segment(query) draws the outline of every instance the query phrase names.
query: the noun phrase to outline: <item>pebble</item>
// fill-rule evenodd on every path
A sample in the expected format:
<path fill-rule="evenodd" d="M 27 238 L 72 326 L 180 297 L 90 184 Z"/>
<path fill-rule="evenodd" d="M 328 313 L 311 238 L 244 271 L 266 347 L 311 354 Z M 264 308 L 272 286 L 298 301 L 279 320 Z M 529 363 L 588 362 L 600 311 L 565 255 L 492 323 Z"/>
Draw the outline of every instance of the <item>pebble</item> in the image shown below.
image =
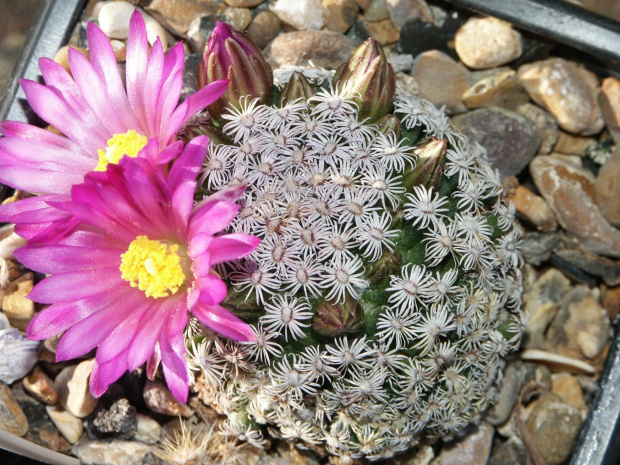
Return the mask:
<path fill-rule="evenodd" d="M 0 330 L 0 381 L 10 384 L 17 380 L 22 378 L 30 372 L 37 362 L 41 345 L 40 341 L 30 341 L 15 328 L 6 329 Z"/>
<path fill-rule="evenodd" d="M 503 378 L 499 393 L 499 400 L 488 410 L 485 418 L 490 424 L 495 426 L 500 425 L 506 422 L 511 414 L 518 398 L 521 386 L 520 382 L 521 378 L 521 362 L 509 362 L 503 372 Z"/>
<path fill-rule="evenodd" d="M 538 106 L 530 103 L 525 103 L 517 108 L 516 112 L 522 115 L 535 123 L 538 128 L 541 139 L 541 144 L 538 151 L 539 154 L 549 154 L 552 150 L 558 139 L 559 135 L 558 125 L 554 118 L 547 112 Z"/>
<path fill-rule="evenodd" d="M 89 418 L 89 425 L 93 434 L 99 438 L 110 437 L 110 436 L 121 439 L 129 439 L 133 437 L 137 428 L 136 423 L 136 409 L 129 402 L 126 398 L 121 398 L 110 389 L 101 399 L 91 416 Z"/>
<path fill-rule="evenodd" d="M 321 5 L 321 0 L 277 0 L 271 9 L 280 19 L 284 23 L 289 26 L 298 31 L 319 31 L 327 22 L 329 11 Z"/>
<path fill-rule="evenodd" d="M 445 106 L 448 114 L 464 113 L 467 109 L 462 101 L 461 97 L 468 87 L 466 68 L 444 53 L 438 50 L 430 50 L 419 55 L 415 58 L 411 73 L 419 86 L 419 96 L 429 100 L 438 107 Z"/>
<path fill-rule="evenodd" d="M 97 21 L 99 13 L 102 7 L 108 3 L 110 3 L 110 1 L 97 1 L 97 2 L 93 4 L 93 2 L 88 2 L 87 8 L 86 6 L 87 11 L 91 10 L 90 11 L 89 21 Z M 92 6 L 92 11 L 91 9 Z"/>
<path fill-rule="evenodd" d="M 278 35 L 281 26 L 281 22 L 277 15 L 271 11 L 265 10 L 267 11 L 262 11 L 256 15 L 248 27 L 247 32 L 261 50 Z"/>
<path fill-rule="evenodd" d="M 439 50 L 450 55 L 454 58 L 457 58 L 456 53 L 447 46 L 448 39 L 445 35 L 443 29 L 438 27 L 434 24 L 418 18 L 410 18 L 402 27 L 400 31 L 400 39 L 396 48 L 398 53 L 409 53 L 415 57 L 424 52 L 430 50 Z"/>
<path fill-rule="evenodd" d="M 266 0 L 225 0 L 226 4 L 232 7 L 245 8 L 251 8 L 259 5 L 261 4 Z"/>
<path fill-rule="evenodd" d="M 145 8 L 148 13 L 161 22 L 163 26 L 178 36 L 185 37 L 191 23 L 197 17 L 211 15 L 222 14 L 227 6 L 220 0 L 177 0 L 173 1 L 165 0 L 149 0 Z"/>
<path fill-rule="evenodd" d="M 600 211 L 594 201 L 595 191 L 595 183 L 594 178 L 590 172 L 574 164 L 554 156 L 538 156 L 530 163 L 530 172 L 537 188 L 555 213 L 560 225 L 584 247 L 592 252 L 603 255 L 615 257 L 620 257 L 620 231 L 609 224 Z"/>
<path fill-rule="evenodd" d="M 563 297 L 570 290 L 570 281 L 559 271 L 551 267 L 550 269 L 541 274 L 535 282 L 532 289 L 523 296 L 525 310 L 529 317 L 526 327 L 525 332 L 527 336 L 523 342 L 524 347 L 531 348 L 544 349 L 545 345 L 545 332 L 549 324 L 559 310 Z"/>
<path fill-rule="evenodd" d="M 240 31 L 245 31 L 252 19 L 251 11 L 247 8 L 238 8 L 230 7 L 225 10 L 224 14 L 227 23 L 228 23 L 236 29 Z"/>
<path fill-rule="evenodd" d="M 86 465 L 163 465 L 162 460 L 158 458 L 153 447 L 149 445 L 139 442 L 118 440 L 94 440 L 84 439 L 72 447 L 72 453 L 79 458 L 82 463 Z"/>
<path fill-rule="evenodd" d="M 145 404 L 151 411 L 167 415 L 174 416 L 180 415 L 186 418 L 192 417 L 193 412 L 190 408 L 176 400 L 165 384 L 160 381 L 147 380 L 143 393 Z"/>
<path fill-rule="evenodd" d="M 55 451 L 61 450 L 66 451 L 70 449 L 71 445 L 62 436 L 54 425 L 50 420 L 45 409 L 45 405 L 24 392 L 21 382 L 17 382 L 12 385 L 11 392 L 13 398 L 18 404 L 25 416 L 28 423 L 28 432 L 25 437 L 25 439 Z"/>
<path fill-rule="evenodd" d="M 5 291 L 5 295 L 2 304 L 2 309 L 8 318 L 12 326 L 24 331 L 27 325 L 34 315 L 35 308 L 34 303 L 26 297 L 31 291 L 34 286 L 34 273 L 28 272 L 11 282 Z"/>
<path fill-rule="evenodd" d="M 437 465 L 465 465 L 484 464 L 487 462 L 490 455 L 494 432 L 494 428 L 486 422 L 481 422 L 478 426 L 471 427 L 471 432 L 461 439 L 451 442 L 446 443 L 442 449 L 437 461 Z"/>
<path fill-rule="evenodd" d="M 390 19 L 378 21 L 372 22 L 368 22 L 366 26 L 370 34 L 376 39 L 379 44 L 384 45 L 392 44 L 398 42 L 400 35 L 400 31 L 394 27 Z"/>
<path fill-rule="evenodd" d="M 386 0 L 372 0 L 368 6 L 368 7 L 364 9 L 364 19 L 371 22 L 385 20 L 390 18 L 390 13 L 387 6 Z"/>
<path fill-rule="evenodd" d="M 397 86 L 401 89 L 402 92 L 406 95 L 414 96 L 419 94 L 419 86 L 415 78 L 403 72 L 398 72 L 395 76 Z"/>
<path fill-rule="evenodd" d="M 595 200 L 598 207 L 603 215 L 612 226 L 620 227 L 620 202 L 617 201 L 620 197 L 620 148 L 615 148 L 608 160 L 601 166 L 595 182 L 596 190 Z"/>
<path fill-rule="evenodd" d="M 498 74 L 494 74 L 481 80 L 465 91 L 462 96 L 462 100 L 468 109 L 473 109 L 492 106 L 497 106 L 511 110 L 514 110 L 521 105 L 529 102 L 529 97 L 522 85 L 516 77 L 516 71 L 509 70 Z"/>
<path fill-rule="evenodd" d="M 524 445 L 520 439 L 517 436 L 509 438 L 505 443 L 498 447 L 494 448 L 489 461 L 487 465 L 528 465 L 529 461 L 529 455 Z"/>
<path fill-rule="evenodd" d="M 561 240 L 557 233 L 547 233 L 529 232 L 522 238 L 521 247 L 521 252 L 524 258 L 525 262 L 535 266 L 539 266 L 550 258 L 553 251 Z"/>
<path fill-rule="evenodd" d="M 515 205 L 518 214 L 524 218 L 528 222 L 535 226 L 537 230 L 544 232 L 549 232 L 555 230 L 558 224 L 554 213 L 543 198 L 535 194 L 525 187 L 519 184 L 513 191 L 509 198 Z"/>
<path fill-rule="evenodd" d="M 371 2 L 371 0 L 355 0 L 359 7 L 364 10 L 367 9 Z"/>
<path fill-rule="evenodd" d="M 550 352 L 554 352 L 561 355 L 578 359 L 594 359 L 602 352 L 610 336 L 610 323 L 607 314 L 594 297 L 587 286 L 579 285 L 570 290 L 563 300 L 561 308 L 549 326 L 546 337 L 546 349 Z"/>
<path fill-rule="evenodd" d="M 226 17 L 223 15 L 211 15 L 209 16 L 205 16 L 197 17 L 191 24 L 187 32 L 187 37 L 191 50 L 196 53 L 201 53 L 207 41 L 215 28 L 217 21 L 225 21 Z"/>
<path fill-rule="evenodd" d="M 496 18 L 489 17 L 481 18 L 472 16 L 457 32 L 455 38 L 455 49 L 462 62 L 469 67 L 475 69 L 485 69 L 500 66 L 517 59 L 522 54 L 521 35 L 513 29 L 511 24 Z"/>
<path fill-rule="evenodd" d="M 265 48 L 264 53 L 266 59 L 274 69 L 287 65 L 298 66 L 308 66 L 310 60 L 317 66 L 329 69 L 334 69 L 342 63 L 348 60 L 353 50 L 353 45 L 348 37 L 329 31 L 298 31 L 279 35 Z"/>
<path fill-rule="evenodd" d="M 98 15 L 98 24 L 102 31 L 110 38 L 124 40 L 128 38 L 129 28 L 129 22 L 132 15 L 136 8 L 133 4 L 125 1 L 116 1 L 114 2 L 109 2 L 102 6 Z"/>
<path fill-rule="evenodd" d="M 197 90 L 197 70 L 202 58 L 202 53 L 192 53 L 190 54 L 185 54 L 184 62 L 183 85 L 181 96 L 182 101 Z"/>
<path fill-rule="evenodd" d="M 554 393 L 544 393 L 538 400 L 527 421 L 527 425 L 537 445 L 546 465 L 558 465 L 568 458 L 575 440 L 581 428 L 582 422 L 581 412 Z"/>
<path fill-rule="evenodd" d="M 553 253 L 565 262 L 578 268 L 591 275 L 601 277 L 607 285 L 614 286 L 620 284 L 620 263 L 598 255 L 578 247 L 567 249 L 555 249 Z"/>
<path fill-rule="evenodd" d="M 537 387 L 544 392 L 550 391 L 552 383 L 552 375 L 550 370 L 547 366 L 537 363 L 524 362 L 521 369 L 522 377 L 522 386 L 525 386 L 532 381 L 536 383 Z"/>
<path fill-rule="evenodd" d="M 586 153 L 597 145 L 597 140 L 593 137 L 585 137 L 573 135 L 560 130 L 558 132 L 558 139 L 553 148 L 553 152 L 569 155 L 584 156 Z"/>
<path fill-rule="evenodd" d="M 354 0 L 322 0 L 322 5 L 329 11 L 327 23 L 324 27 L 328 30 L 339 33 L 345 33 L 355 22 L 360 8 Z"/>
<path fill-rule="evenodd" d="M 58 396 L 55 389 L 54 383 L 48 375 L 41 369 L 39 365 L 35 365 L 35 366 L 31 373 L 23 379 L 23 385 L 25 390 L 36 399 L 48 405 L 55 405 L 58 401 Z"/>
<path fill-rule="evenodd" d="M 497 107 L 490 107 L 475 110 L 452 118 L 453 124 L 467 136 L 471 141 L 480 143 L 487 151 L 488 157 L 492 166 L 499 170 L 501 176 L 505 177 L 519 174 L 528 164 L 537 152 L 540 145 L 540 137 L 536 125 L 523 116 L 511 111 Z"/>
<path fill-rule="evenodd" d="M 410 18 L 419 19 L 428 22 L 434 22 L 434 17 L 433 12 L 425 0 L 387 0 L 386 4 L 392 23 L 399 31 Z"/>
<path fill-rule="evenodd" d="M 80 438 L 83 432 L 83 425 L 81 420 L 59 406 L 47 406 L 46 409 L 47 413 L 54 424 L 59 431 L 71 444 L 75 444 Z"/>
<path fill-rule="evenodd" d="M 157 421 L 149 416 L 140 413 L 136 413 L 136 431 L 133 439 L 148 444 L 155 444 L 161 439 L 162 428 Z"/>
<path fill-rule="evenodd" d="M 395 55 L 387 56 L 387 61 L 391 64 L 394 71 L 394 73 L 405 72 L 409 72 L 412 68 L 414 63 L 414 59 L 412 55 L 408 54 L 399 54 Z"/>
<path fill-rule="evenodd" d="M 92 413 L 98 403 L 98 399 L 94 398 L 91 394 L 89 388 L 89 379 L 94 363 L 94 358 L 65 368 L 58 374 L 55 380 L 55 387 L 58 394 L 58 400 L 61 406 L 78 418 L 83 418 Z"/>
<path fill-rule="evenodd" d="M 19 405 L 15 400 L 8 386 L 2 382 L 0 382 L 0 428 L 21 437 L 26 435 L 28 431 L 28 421 L 24 413 Z"/>
<path fill-rule="evenodd" d="M 610 320 L 615 322 L 617 318 L 620 313 L 620 286 L 609 287 L 602 283 L 601 288 L 601 302 L 603 306 L 606 310 Z"/>
<path fill-rule="evenodd" d="M 599 133 L 604 126 L 604 122 L 598 101 L 599 89 L 597 78 L 595 74 L 567 60 L 559 58 L 551 58 L 546 60 L 524 65 L 518 69 L 518 76 L 533 100 L 546 109 L 556 118 L 560 126 L 566 131 L 580 135 L 590 135 Z"/>
<path fill-rule="evenodd" d="M 559 396 L 567 402 L 581 411 L 585 413 L 587 410 L 585 403 L 584 395 L 578 380 L 574 375 L 567 373 L 559 373 L 552 376 L 552 382 L 551 391 Z"/>
<path fill-rule="evenodd" d="M 603 80 L 601 87 L 601 92 L 598 99 L 601 109 L 603 118 L 606 124 L 606 128 L 608 129 L 616 143 L 620 143 L 620 80 L 614 77 L 608 77 Z"/>
<path fill-rule="evenodd" d="M 402 465 L 428 465 L 432 462 L 435 457 L 435 454 L 432 446 L 424 443 L 419 443 L 415 449 L 409 452 L 404 454 L 400 463 Z"/>

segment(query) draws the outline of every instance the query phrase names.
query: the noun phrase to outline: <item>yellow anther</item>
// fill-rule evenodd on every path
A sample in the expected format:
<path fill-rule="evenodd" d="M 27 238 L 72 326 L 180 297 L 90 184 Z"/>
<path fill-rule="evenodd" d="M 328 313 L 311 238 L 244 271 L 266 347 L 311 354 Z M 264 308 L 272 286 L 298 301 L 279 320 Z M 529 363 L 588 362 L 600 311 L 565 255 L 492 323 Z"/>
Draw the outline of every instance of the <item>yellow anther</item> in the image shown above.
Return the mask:
<path fill-rule="evenodd" d="M 123 156 L 136 157 L 137 155 L 147 143 L 147 138 L 133 130 L 130 130 L 123 134 L 114 134 L 112 138 L 107 141 L 107 146 L 105 150 L 98 149 L 99 161 L 95 171 L 105 171 L 109 163 L 117 164 Z"/>
<path fill-rule="evenodd" d="M 126 252 L 121 255 L 121 264 L 120 268 L 122 279 L 128 281 L 132 287 L 136 287 L 145 292 L 146 296 L 155 298 L 164 297 L 176 293 L 186 280 L 186 276 L 181 265 L 181 257 L 177 254 L 179 245 L 168 245 L 162 241 L 150 240 L 147 236 L 141 235 L 131 242 Z"/>

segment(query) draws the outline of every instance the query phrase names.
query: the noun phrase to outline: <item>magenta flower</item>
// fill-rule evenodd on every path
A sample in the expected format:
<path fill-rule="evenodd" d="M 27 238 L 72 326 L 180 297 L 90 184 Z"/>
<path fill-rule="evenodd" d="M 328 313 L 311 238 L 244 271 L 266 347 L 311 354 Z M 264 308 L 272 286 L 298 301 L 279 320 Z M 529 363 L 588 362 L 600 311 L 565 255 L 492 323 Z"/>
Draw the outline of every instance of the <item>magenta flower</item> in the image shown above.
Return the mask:
<path fill-rule="evenodd" d="M 245 186 L 221 192 L 193 207 L 197 175 L 205 158 L 208 138 L 201 135 L 188 144 L 166 175 L 164 167 L 157 167 L 148 161 L 148 152 L 156 154 L 158 150 L 156 139 L 145 148 L 146 157 L 135 158 L 125 157 L 102 172 L 92 172 L 86 175 L 83 183 L 72 188 L 71 201 L 58 205 L 58 209 L 70 212 L 79 222 L 74 231 L 49 243 L 29 244 L 16 251 L 16 256 L 26 267 L 52 275 L 36 285 L 28 297 L 34 301 L 52 304 L 34 317 L 26 330 L 30 339 L 43 339 L 65 332 L 58 344 L 57 360 L 68 360 L 85 354 L 98 346 L 90 387 L 92 394 L 98 397 L 127 370 L 133 370 L 147 361 L 147 371 L 152 377 L 160 360 L 167 383 L 176 398 L 184 402 L 188 394 L 188 379 L 183 332 L 190 312 L 204 324 L 222 335 L 237 340 L 254 340 L 254 333 L 248 325 L 219 305 L 228 293 L 225 284 L 212 269 L 212 265 L 240 258 L 252 252 L 260 242 L 257 237 L 243 234 L 218 234 L 231 223 L 240 208 L 234 201 L 243 194 Z M 183 144 L 177 141 L 168 150 L 168 157 L 176 157 Z"/>
<path fill-rule="evenodd" d="M 203 88 L 179 104 L 183 81 L 184 53 L 182 43 L 177 44 L 165 55 L 159 38 L 154 44 L 149 54 L 145 24 L 137 10 L 131 18 L 126 61 L 126 89 L 123 85 L 110 41 L 98 27 L 89 22 L 87 31 L 91 61 L 74 49 L 68 50 L 72 76 L 51 59 L 43 58 L 38 62 L 45 84 L 23 79 L 21 84 L 30 105 L 41 118 L 58 129 L 66 138 L 25 123 L 7 121 L 0 123 L 0 130 L 5 137 L 0 139 L 0 181 L 18 189 L 44 195 L 1 208 L 0 220 L 18 223 L 17 232 L 29 240 L 42 232 L 50 222 L 58 220 L 60 213 L 50 206 L 50 202 L 66 200 L 72 186 L 82 182 L 85 174 L 94 170 L 104 170 L 109 163 L 116 163 L 123 155 L 136 156 L 149 140 L 156 138 L 161 151 L 176 139 L 178 131 L 188 119 L 218 99 L 227 88 L 228 81 L 222 80 Z"/>

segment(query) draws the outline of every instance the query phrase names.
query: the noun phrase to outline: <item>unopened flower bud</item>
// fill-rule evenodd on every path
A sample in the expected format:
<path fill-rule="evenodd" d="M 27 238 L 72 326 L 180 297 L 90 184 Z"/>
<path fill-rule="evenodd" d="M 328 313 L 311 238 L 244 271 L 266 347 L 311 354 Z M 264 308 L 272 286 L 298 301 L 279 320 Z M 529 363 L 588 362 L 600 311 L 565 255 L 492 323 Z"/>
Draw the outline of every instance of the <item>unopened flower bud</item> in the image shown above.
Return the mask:
<path fill-rule="evenodd" d="M 370 287 L 382 287 L 390 283 L 390 275 L 396 274 L 401 268 L 401 259 L 399 254 L 392 252 L 388 250 L 384 250 L 381 257 L 377 260 L 368 264 L 366 267 L 367 271 L 366 276 Z"/>
<path fill-rule="evenodd" d="M 250 101 L 254 98 L 260 98 L 260 104 L 270 105 L 271 101 L 273 76 L 271 68 L 264 58 L 260 50 L 248 35 L 235 29 L 228 24 L 218 21 L 215 28 L 204 49 L 202 59 L 198 67 L 197 77 L 199 89 L 219 79 L 228 79 L 230 83 L 228 88 L 222 97 L 208 107 L 208 111 L 217 122 L 222 122 L 221 116 L 229 105 L 239 109 L 241 96 L 250 96 Z"/>
<path fill-rule="evenodd" d="M 308 100 L 316 93 L 312 85 L 301 72 L 295 72 L 282 90 L 279 97 L 279 106 L 281 107 L 285 106 L 288 102 L 299 99 Z"/>
<path fill-rule="evenodd" d="M 383 116 L 391 112 L 393 108 L 393 102 L 396 90 L 395 78 L 392 66 L 388 63 L 381 46 L 371 37 L 356 49 L 349 60 L 338 67 L 334 76 L 333 83 L 335 88 L 345 92 L 345 96 L 356 102 L 359 106 L 359 113 L 358 117 L 360 121 L 368 118 L 371 123 L 375 122 Z"/>
<path fill-rule="evenodd" d="M 220 305 L 241 318 L 251 318 L 255 316 L 257 311 L 259 311 L 262 307 L 256 300 L 255 294 L 249 295 L 249 296 L 233 287 L 229 287 L 227 296 Z"/>
<path fill-rule="evenodd" d="M 418 156 L 415 166 L 406 170 L 403 177 L 403 185 L 410 190 L 415 186 L 422 185 L 428 189 L 432 187 L 436 190 L 440 184 L 443 172 L 443 166 L 445 161 L 447 144 L 444 139 L 430 138 L 429 140 L 420 145 L 414 150 L 414 154 Z"/>
<path fill-rule="evenodd" d="M 329 337 L 337 337 L 348 333 L 352 333 L 357 331 L 361 325 L 363 313 L 357 301 L 348 295 L 343 303 L 333 303 L 322 299 L 315 304 L 315 313 L 312 324 L 313 329 L 321 335 Z"/>
<path fill-rule="evenodd" d="M 386 135 L 391 132 L 393 132 L 398 140 L 400 139 L 401 133 L 401 123 L 399 119 L 394 115 L 388 114 L 379 119 L 376 123 L 380 132 Z"/>

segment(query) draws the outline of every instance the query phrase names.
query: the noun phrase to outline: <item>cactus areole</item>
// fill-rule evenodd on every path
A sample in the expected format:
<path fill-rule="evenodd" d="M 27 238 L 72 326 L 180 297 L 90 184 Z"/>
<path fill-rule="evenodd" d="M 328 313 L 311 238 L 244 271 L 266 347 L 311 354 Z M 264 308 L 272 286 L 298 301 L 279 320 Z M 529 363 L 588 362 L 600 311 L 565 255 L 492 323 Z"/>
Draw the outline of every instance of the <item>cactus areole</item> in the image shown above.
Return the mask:
<path fill-rule="evenodd" d="M 254 445 L 262 445 L 266 434 L 308 446 L 322 446 L 342 464 L 357 458 L 382 460 L 414 446 L 423 437 L 450 437 L 479 418 L 496 397 L 506 354 L 518 348 L 525 324 L 521 308 L 520 231 L 514 222 L 515 208 L 504 200 L 498 172 L 490 167 L 483 149 L 456 132 L 443 112 L 428 102 L 396 89 L 393 71 L 378 44 L 371 39 L 360 46 L 349 61 L 338 68 L 332 81 L 314 69 L 299 73 L 281 72 L 268 90 L 245 95 L 229 92 L 217 104 L 224 109 L 211 122 L 197 121 L 187 127 L 186 134 L 200 133 L 202 123 L 213 137 L 200 181 L 199 199 L 236 182 L 248 184 L 239 215 L 227 232 L 258 235 L 263 241 L 250 256 L 216 269 L 232 290 L 222 305 L 253 326 L 257 341 L 249 343 L 226 341 L 195 323 L 186 332 L 195 393 L 229 418 L 222 427 L 225 434 L 241 434 Z M 265 82 L 244 82 L 256 75 L 229 66 L 230 59 L 208 51 L 224 47 L 239 60 L 257 63 L 252 69 L 263 70 L 266 63 L 254 47 L 230 47 L 231 37 L 210 39 L 202 66 L 216 77 L 227 77 L 241 89 L 264 88 Z"/>

